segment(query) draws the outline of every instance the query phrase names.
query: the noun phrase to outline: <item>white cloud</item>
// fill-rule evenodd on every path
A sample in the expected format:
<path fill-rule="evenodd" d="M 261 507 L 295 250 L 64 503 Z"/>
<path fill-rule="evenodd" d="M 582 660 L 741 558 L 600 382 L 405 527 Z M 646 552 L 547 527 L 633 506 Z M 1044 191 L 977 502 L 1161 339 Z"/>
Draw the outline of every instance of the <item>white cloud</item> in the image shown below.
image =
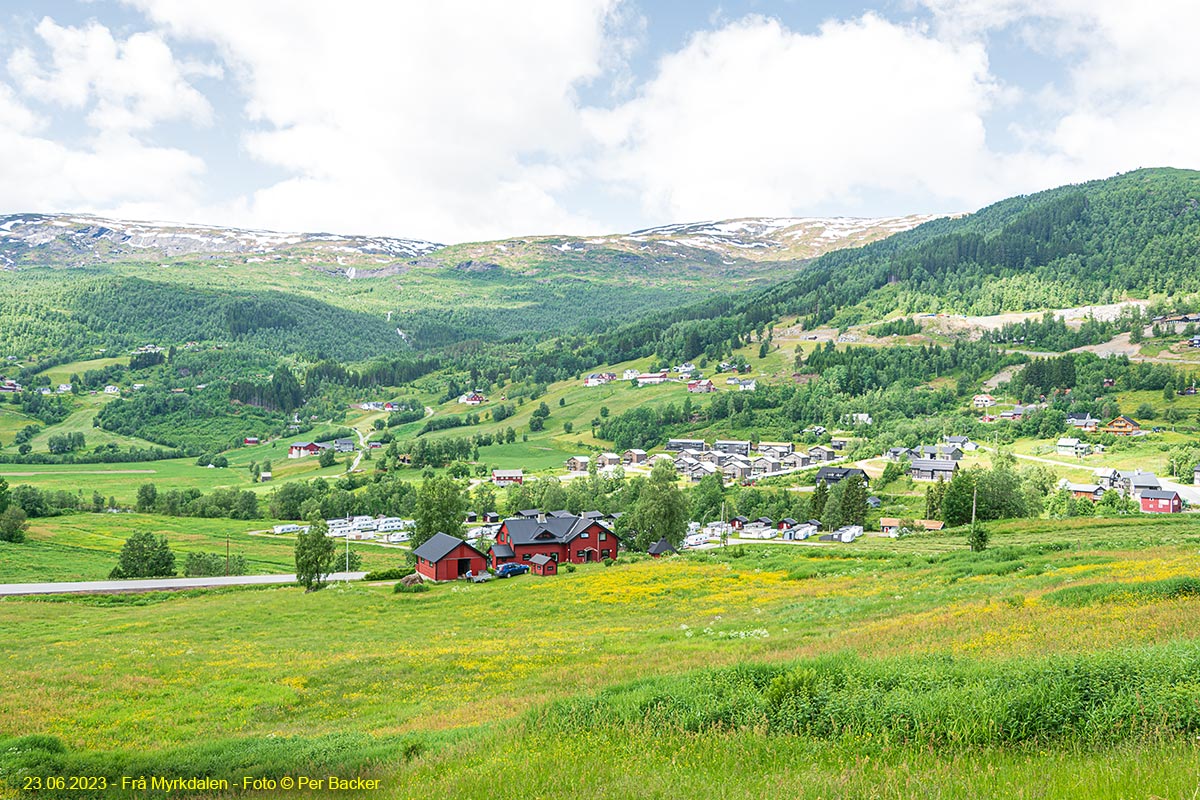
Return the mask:
<path fill-rule="evenodd" d="M 453 2 L 331 5 L 321 0 L 291 3 L 285 15 L 276 7 L 239 0 L 214 0 L 201 4 L 179 0 L 130 0 L 174 37 L 214 43 L 244 92 L 251 129 L 242 138 L 246 154 L 289 173 L 289 177 L 236 204 L 259 226 L 376 231 L 448 239 L 501 236 L 526 231 L 579 230 L 596 226 L 565 211 L 557 196 L 574 175 L 572 160 L 587 144 L 578 114 L 577 86 L 600 76 L 607 66 L 610 23 L 616 0 L 527 0 L 504 3 Z"/>
<path fill-rule="evenodd" d="M 186 81 L 185 72 L 195 73 L 204 68 L 197 64 L 179 65 L 160 36 L 154 33 L 136 33 L 118 42 L 109 30 L 95 21 L 82 28 L 62 27 L 46 16 L 35 29 L 49 52 L 50 66 L 43 67 L 33 50 L 27 47 L 19 48 L 8 59 L 8 68 L 23 93 L 40 100 L 78 109 L 89 108 L 87 120 L 92 127 L 105 131 L 145 130 L 162 121 L 180 119 L 203 123 L 210 122 L 212 109 L 207 100 Z"/>
<path fill-rule="evenodd" d="M 750 17 L 692 37 L 684 48 L 661 59 L 656 75 L 644 85 L 636 98 L 612 110 L 589 112 L 589 127 L 606 146 L 601 168 L 618 185 L 633 188 L 651 219 L 674 220 L 757 214 L 818 213 L 832 205 L 852 205 L 876 191 L 926 192 L 956 204 L 974 202 L 995 188 L 983 119 L 997 90 L 980 43 L 948 44 L 915 27 L 897 25 L 869 14 L 858 21 L 826 23 L 815 35 L 796 34 L 770 18 Z"/>

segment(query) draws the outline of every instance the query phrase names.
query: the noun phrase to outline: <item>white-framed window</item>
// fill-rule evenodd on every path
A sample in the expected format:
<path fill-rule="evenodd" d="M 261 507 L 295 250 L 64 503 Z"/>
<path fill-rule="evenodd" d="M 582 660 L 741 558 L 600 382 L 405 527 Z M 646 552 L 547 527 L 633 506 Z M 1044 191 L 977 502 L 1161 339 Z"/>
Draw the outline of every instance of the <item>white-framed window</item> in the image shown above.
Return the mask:
<path fill-rule="evenodd" d="M 589 533 L 587 532 L 583 532 L 580 536 L 581 539 L 585 539 L 589 538 Z"/>
<path fill-rule="evenodd" d="M 600 533 L 599 536 L 599 540 L 602 541 L 606 541 L 607 539 L 607 533 Z"/>

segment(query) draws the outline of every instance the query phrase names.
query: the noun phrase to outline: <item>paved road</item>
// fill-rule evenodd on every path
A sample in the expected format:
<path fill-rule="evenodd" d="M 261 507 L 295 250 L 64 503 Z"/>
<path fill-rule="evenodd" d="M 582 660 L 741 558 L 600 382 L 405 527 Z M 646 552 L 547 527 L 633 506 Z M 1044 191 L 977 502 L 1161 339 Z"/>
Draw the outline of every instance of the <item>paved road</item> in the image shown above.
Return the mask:
<path fill-rule="evenodd" d="M 141 592 L 224 586 L 286 584 L 296 582 L 295 574 L 240 576 L 201 578 L 186 578 L 37 583 L 0 584 L 0 596 L 38 595 L 45 594 L 82 593 Z M 330 574 L 328 581 L 357 580 L 366 576 L 364 572 Z"/>

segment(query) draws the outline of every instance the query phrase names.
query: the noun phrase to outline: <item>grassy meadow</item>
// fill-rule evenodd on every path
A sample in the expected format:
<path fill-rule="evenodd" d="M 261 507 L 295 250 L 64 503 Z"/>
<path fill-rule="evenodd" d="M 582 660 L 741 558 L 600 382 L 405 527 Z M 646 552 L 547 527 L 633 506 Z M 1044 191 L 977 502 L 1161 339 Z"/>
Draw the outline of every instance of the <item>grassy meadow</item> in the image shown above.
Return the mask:
<path fill-rule="evenodd" d="M 146 531 L 165 536 L 176 556 L 176 567 L 181 576 L 185 555 L 190 552 L 225 553 L 228 539 L 230 554 L 245 556 L 249 574 L 284 574 L 294 572 L 294 536 L 267 533 L 277 521 L 190 518 L 128 513 L 112 514 L 78 513 L 31 520 L 26 542 L 20 545 L 0 544 L 0 583 L 101 580 L 107 578 L 126 539 L 134 533 Z M 406 550 L 374 543 L 352 542 L 351 547 L 362 555 L 364 570 L 381 569 L 406 565 Z"/>
<path fill-rule="evenodd" d="M 1017 521 L 995 525 L 990 550 L 971 554 L 958 534 L 927 534 L 896 540 L 868 537 L 852 545 L 808 546 L 766 543 L 663 559 L 588 566 L 550 578 L 523 577 L 481 585 L 440 585 L 423 594 L 394 594 L 389 584 L 354 584 L 311 595 L 289 587 L 160 595 L 0 600 L 0 630 L 19 631 L 22 646 L 8 651 L 0 678 L 0 770 L 12 777 L 32 769 L 145 774 L 361 774 L 381 779 L 384 797 L 777 797 L 782 787 L 797 797 L 1192 797 L 1198 784 L 1200 531 L 1191 519 Z"/>

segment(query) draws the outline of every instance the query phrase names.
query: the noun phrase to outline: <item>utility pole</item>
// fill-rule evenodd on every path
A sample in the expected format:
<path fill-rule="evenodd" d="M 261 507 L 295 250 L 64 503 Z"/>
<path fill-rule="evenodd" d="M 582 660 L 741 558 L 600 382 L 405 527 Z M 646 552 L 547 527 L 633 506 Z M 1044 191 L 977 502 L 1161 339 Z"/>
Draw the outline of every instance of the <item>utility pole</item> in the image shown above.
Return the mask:
<path fill-rule="evenodd" d="M 225 576 L 229 576 L 230 545 L 230 537 L 227 532 L 227 548 L 225 568 Z"/>
<path fill-rule="evenodd" d="M 345 583 L 348 588 L 349 581 L 349 554 L 350 550 L 349 546 L 350 540 L 349 532 L 347 532 L 346 539 L 346 554 L 345 577 Z"/>
<path fill-rule="evenodd" d="M 976 522 L 977 493 L 977 486 L 973 488 L 972 516 L 971 521 L 972 529 L 974 529 Z"/>

